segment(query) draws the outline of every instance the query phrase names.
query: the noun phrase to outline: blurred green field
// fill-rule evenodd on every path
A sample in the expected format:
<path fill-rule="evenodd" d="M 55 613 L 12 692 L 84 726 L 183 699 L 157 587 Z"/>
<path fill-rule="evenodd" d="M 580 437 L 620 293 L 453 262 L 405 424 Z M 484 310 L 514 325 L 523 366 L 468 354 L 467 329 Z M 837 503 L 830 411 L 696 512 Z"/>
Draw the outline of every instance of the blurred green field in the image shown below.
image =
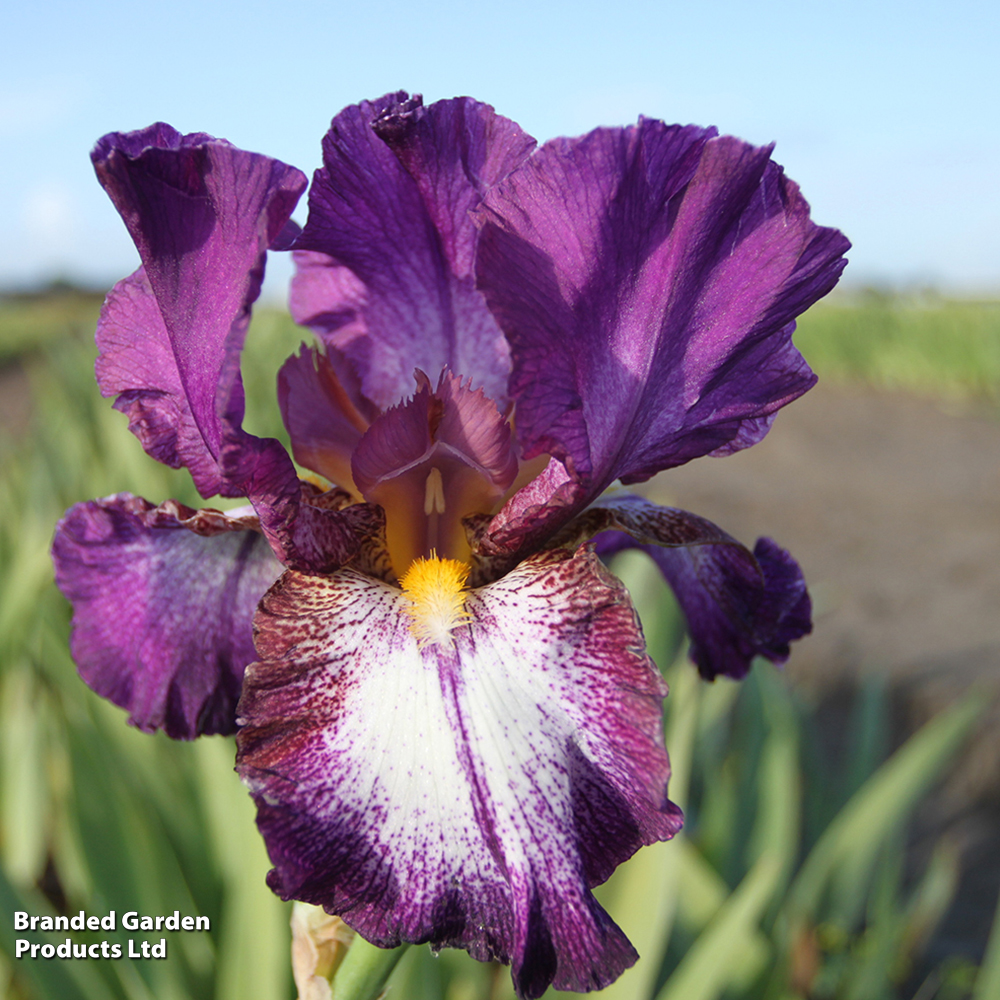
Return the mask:
<path fill-rule="evenodd" d="M 29 386 L 23 426 L 0 428 L 0 910 L 0 996 L 26 1000 L 284 1000 L 295 995 L 288 969 L 288 909 L 263 886 L 267 860 L 253 824 L 253 808 L 232 770 L 233 741 L 214 737 L 182 745 L 127 728 L 123 713 L 90 693 L 78 679 L 67 649 L 69 608 L 53 585 L 48 551 L 55 521 L 75 501 L 127 490 L 157 501 L 170 497 L 202 506 L 185 472 L 163 468 L 145 455 L 93 383 L 93 330 L 99 299 L 68 296 L 0 301 L 0 379 Z M 683 658 L 683 631 L 669 594 L 647 564 L 629 554 L 615 566 L 641 599 L 650 648 L 668 675 L 667 737 L 675 772 L 670 795 L 685 805 L 689 824 L 676 842 L 645 849 L 598 892 L 645 957 L 603 995 L 613 1000 L 788 1000 L 804 997 L 850 1000 L 905 1000 L 927 940 L 952 901 L 961 863 L 955 843 L 942 839 L 920 873 L 906 870 L 904 846 L 915 809 L 958 757 L 981 712 L 974 695 L 934 719 L 890 757 L 887 693 L 873 684 L 858 693 L 845 758 L 831 761 L 818 734 L 816 708 L 801 704 L 775 671 L 760 664 L 747 683 L 703 685 Z M 796 341 L 822 377 L 860 381 L 939 397 L 1000 402 L 1000 303 L 896 299 L 867 295 L 821 304 L 804 317 Z M 170 934 L 168 961 L 33 961 L 13 958 L 13 911 L 74 912 L 203 913 L 211 918 L 211 934 Z M 426 948 L 412 948 L 393 974 L 391 995 L 410 1000 L 511 1000 L 508 974 L 451 952 L 434 959 Z M 266 308 L 254 320 L 244 361 L 250 431 L 285 438 L 274 396 L 274 372 L 302 337 L 286 315 Z M 1000 942 L 996 928 L 982 971 L 960 957 L 927 970 L 921 1000 L 1000 997 Z"/>
<path fill-rule="evenodd" d="M 816 305 L 802 317 L 794 340 L 820 377 L 840 381 L 863 382 L 879 387 L 910 392 L 946 400 L 978 399 L 1000 404 L 1000 301 L 951 300 L 931 295 L 898 297 L 870 291 L 834 296 Z"/>

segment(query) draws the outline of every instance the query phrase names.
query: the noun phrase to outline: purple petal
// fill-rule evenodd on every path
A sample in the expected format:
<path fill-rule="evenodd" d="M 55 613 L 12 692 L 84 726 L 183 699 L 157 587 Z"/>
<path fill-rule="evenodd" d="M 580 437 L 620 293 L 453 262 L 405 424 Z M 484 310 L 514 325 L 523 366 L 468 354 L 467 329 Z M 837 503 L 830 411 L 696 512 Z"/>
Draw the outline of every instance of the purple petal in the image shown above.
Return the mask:
<path fill-rule="evenodd" d="M 242 417 L 242 388 L 238 372 L 238 358 L 249 319 L 250 306 L 259 293 L 266 248 L 282 231 L 307 182 L 301 172 L 274 159 L 246 152 L 202 134 L 184 136 L 159 123 L 140 132 L 107 134 L 96 146 L 91 156 L 99 179 L 119 211 L 137 247 L 169 340 L 180 382 L 187 395 L 187 403 L 212 455 L 217 458 L 224 434 L 222 419 L 228 409 Z"/>
<path fill-rule="evenodd" d="M 207 497 L 220 493 L 223 488 L 217 458 L 208 448 L 194 417 L 180 378 L 167 330 L 144 270 L 140 267 L 134 274 L 116 284 L 105 300 L 96 332 L 96 341 L 99 352 L 95 365 L 96 378 L 103 397 L 116 397 L 114 408 L 128 415 L 130 431 L 135 434 L 148 454 L 172 468 L 187 467 L 200 494 Z"/>
<path fill-rule="evenodd" d="M 382 510 L 370 504 L 353 502 L 355 498 L 346 491 L 335 488 L 325 493 L 308 482 L 297 481 L 300 493 L 295 504 L 285 501 L 273 504 L 258 503 L 255 509 L 260 517 L 261 525 L 275 553 L 285 566 L 307 573 L 329 573 L 358 558 L 367 559 L 366 550 L 384 547 L 385 518 Z"/>
<path fill-rule="evenodd" d="M 726 546 L 699 546 L 677 549 L 647 548 L 672 588 L 685 615 L 691 639 L 690 657 L 707 680 L 723 674 L 739 680 L 747 674 L 755 656 L 762 656 L 776 664 L 784 664 L 790 653 L 789 643 L 811 632 L 811 603 L 800 568 L 791 556 L 768 538 L 760 538 L 753 553 L 760 570 L 752 571 L 743 555 Z"/>
<path fill-rule="evenodd" d="M 234 732 L 235 712 L 245 666 L 255 658 L 251 630 L 253 613 L 262 596 L 283 570 L 258 529 L 256 517 L 193 510 L 171 502 L 156 508 L 141 498 L 121 494 L 73 506 L 59 523 L 53 546 L 57 583 L 74 608 L 71 648 L 82 678 L 93 690 L 130 712 L 130 722 L 144 731 L 165 730 L 172 738 L 189 739 L 201 734 Z"/>
<path fill-rule="evenodd" d="M 515 123 L 496 114 L 492 107 L 466 98 L 438 101 L 429 107 L 412 102 L 377 119 L 373 124 L 375 132 L 393 151 L 415 182 L 428 213 L 441 239 L 443 252 L 453 271 L 458 277 L 472 277 L 475 247 L 478 235 L 471 213 L 480 203 L 488 190 L 519 167 L 534 150 L 536 142 Z"/>
<path fill-rule="evenodd" d="M 190 467 L 201 495 L 248 496 L 259 512 L 264 529 L 279 552 L 282 544 L 275 538 L 298 505 L 299 486 L 292 463 L 278 441 L 253 437 L 242 430 L 244 399 L 239 360 L 253 303 L 260 291 L 266 248 L 289 239 L 288 218 L 306 184 L 301 172 L 278 161 L 244 151 L 203 134 L 184 136 L 162 123 L 138 132 L 104 136 L 91 154 L 98 177 L 125 221 L 143 262 L 142 272 L 119 284 L 109 298 L 97 335 L 102 354 L 96 368 L 103 393 L 120 395 L 115 405 L 129 414 L 131 425 L 150 454 L 170 464 Z"/>
<path fill-rule="evenodd" d="M 721 674 L 740 679 L 747 674 L 755 656 L 762 656 L 776 664 L 783 664 L 790 654 L 790 643 L 812 632 L 811 603 L 801 569 L 789 553 L 767 538 L 758 539 L 753 553 L 710 522 L 682 510 L 658 507 L 639 497 L 622 497 L 591 508 L 565 534 L 577 542 L 600 531 L 596 551 L 605 558 L 626 548 L 642 548 L 654 559 L 668 581 L 686 618 L 691 642 L 689 654 L 704 678 L 710 680 Z"/>
<path fill-rule="evenodd" d="M 813 225 L 798 189 L 769 158 L 770 152 L 712 132 L 643 119 L 628 129 L 599 129 L 577 140 L 554 140 L 485 196 L 477 266 L 479 285 L 511 344 L 513 363 L 510 390 L 516 401 L 518 437 L 526 458 L 545 452 L 561 460 L 591 500 L 616 478 L 633 483 L 701 455 L 736 450 L 762 438 L 775 411 L 811 387 L 815 378 L 791 342 L 794 317 L 835 285 L 848 243 L 838 232 Z"/>
<path fill-rule="evenodd" d="M 475 555 L 485 582 L 495 579 L 507 572 L 526 554 L 539 548 L 555 534 L 560 524 L 570 519 L 586 502 L 585 488 L 575 481 L 563 464 L 553 457 L 542 472 L 514 494 L 496 515 L 478 534 L 474 548 Z"/>
<path fill-rule="evenodd" d="M 490 398 L 445 370 L 433 391 L 425 373 L 417 372 L 418 392 L 410 399 L 391 408 L 374 421 L 355 449 L 352 460 L 353 481 L 367 501 L 381 505 L 386 513 L 388 543 L 400 574 L 414 559 L 435 552 L 442 557 L 466 560 L 469 550 L 463 518 L 493 509 L 517 476 L 518 464 L 512 449 L 510 427 Z"/>
<path fill-rule="evenodd" d="M 603 988 L 635 960 L 635 951 L 588 891 L 643 844 L 671 837 L 680 826 L 680 812 L 665 798 L 669 766 L 662 743 L 660 701 L 665 687 L 647 656 L 627 594 L 589 552 L 535 555 L 497 583 L 467 594 L 468 621 L 453 628 L 452 641 L 420 646 L 410 629 L 406 594 L 346 569 L 327 578 L 287 573 L 265 599 L 256 620 L 261 661 L 247 672 L 240 714 L 238 769 L 258 802 L 258 823 L 275 866 L 268 881 L 279 895 L 324 905 L 381 947 L 411 941 L 466 948 L 475 958 L 511 962 L 515 987 L 521 997 L 539 997 L 548 985 L 580 991 Z"/>
<path fill-rule="evenodd" d="M 334 483 L 359 495 L 352 478 L 351 457 L 370 423 L 377 415 L 366 401 L 358 400 L 350 390 L 351 384 L 337 370 L 326 352 L 303 346 L 299 354 L 288 358 L 278 374 L 278 398 L 284 423 L 289 432 L 294 456 L 298 463 Z"/>
<path fill-rule="evenodd" d="M 467 215 L 488 189 L 529 154 L 534 141 L 487 106 L 462 98 L 422 108 L 419 99 L 400 92 L 344 109 L 334 120 L 323 144 L 324 167 L 316 173 L 309 197 L 309 220 L 296 246 L 315 253 L 298 261 L 301 271 L 293 282 L 292 307 L 294 318 L 315 330 L 329 347 L 342 352 L 355 368 L 367 399 L 383 410 L 409 393 L 415 367 L 436 376 L 445 368 L 470 379 L 503 406 L 510 367 L 507 343 L 474 286 L 471 263 L 476 235 Z"/>

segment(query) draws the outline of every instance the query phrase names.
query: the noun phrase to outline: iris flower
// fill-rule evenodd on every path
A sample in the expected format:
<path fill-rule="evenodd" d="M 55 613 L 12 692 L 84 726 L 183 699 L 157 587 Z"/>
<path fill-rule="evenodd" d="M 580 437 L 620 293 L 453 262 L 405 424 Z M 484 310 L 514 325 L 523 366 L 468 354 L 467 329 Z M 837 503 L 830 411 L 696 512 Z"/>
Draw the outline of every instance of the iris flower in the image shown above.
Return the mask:
<path fill-rule="evenodd" d="M 757 654 L 779 663 L 810 626 L 810 601 L 797 563 L 770 539 L 750 550 L 696 514 L 657 506 L 620 488 L 704 455 L 729 455 L 762 439 L 778 411 L 816 381 L 792 342 L 795 317 L 836 284 L 848 244 L 838 231 L 815 226 L 800 192 L 763 149 L 707 129 L 648 120 L 542 145 L 486 105 L 463 98 L 428 105 L 399 92 L 342 110 L 326 135 L 303 230 L 289 220 L 307 180 L 297 169 L 201 134 L 181 135 L 165 124 L 100 139 L 92 155 L 98 176 L 134 238 L 143 265 L 110 292 L 98 325 L 97 382 L 153 458 L 190 471 L 201 496 L 245 497 L 250 505 L 224 514 L 120 494 L 74 506 L 59 524 L 54 546 L 58 583 L 74 607 L 72 650 L 84 681 L 130 713 L 132 725 L 183 739 L 238 730 L 238 770 L 253 796 L 273 866 L 268 883 L 279 896 L 320 904 L 380 947 L 420 941 L 510 963 L 518 995 L 603 988 L 636 960 L 635 950 L 590 892 L 641 846 L 674 836 L 682 815 L 666 796 L 670 768 L 661 733 L 662 680 L 649 656 L 628 594 L 599 556 L 631 545 L 651 552 L 687 616 L 692 658 L 704 677 L 744 675 Z M 318 336 L 280 369 L 277 390 L 295 461 L 324 481 L 302 480 L 282 444 L 244 432 L 240 355 L 269 248 L 295 251 L 291 313 Z"/>

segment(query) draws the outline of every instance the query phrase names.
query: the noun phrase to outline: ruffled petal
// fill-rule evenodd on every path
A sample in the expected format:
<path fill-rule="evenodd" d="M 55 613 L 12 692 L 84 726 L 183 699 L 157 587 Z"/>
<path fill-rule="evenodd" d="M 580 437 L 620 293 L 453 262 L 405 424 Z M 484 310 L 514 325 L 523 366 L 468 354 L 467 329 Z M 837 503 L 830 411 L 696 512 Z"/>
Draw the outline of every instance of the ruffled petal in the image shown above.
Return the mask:
<path fill-rule="evenodd" d="M 696 457 L 744 448 L 764 435 L 774 412 L 812 386 L 815 378 L 791 342 L 794 317 L 833 287 L 845 262 L 840 256 L 850 245 L 837 231 L 814 226 L 798 189 L 769 158 L 770 152 L 706 130 L 642 119 L 634 128 L 597 130 L 579 139 L 552 141 L 487 195 L 478 213 L 483 227 L 477 255 L 478 283 L 511 345 L 513 362 L 510 391 L 517 404 L 517 434 L 526 458 L 545 452 L 556 457 L 585 488 L 581 503 L 590 502 L 616 478 L 633 483 Z M 565 510 L 552 518 L 565 524 Z"/>
<path fill-rule="evenodd" d="M 410 627 L 409 599 L 403 592 L 346 569 L 326 578 L 287 573 L 266 596 L 256 619 L 259 661 L 248 670 L 241 705 L 238 769 L 258 803 L 258 822 L 275 867 L 268 882 L 279 895 L 323 905 L 381 947 L 411 941 L 466 948 L 475 958 L 511 962 L 515 987 L 521 997 L 539 997 L 548 985 L 580 991 L 602 988 L 635 960 L 635 951 L 588 891 L 642 845 L 674 835 L 681 815 L 665 796 L 670 767 L 662 743 L 660 702 L 666 688 L 647 656 L 627 593 L 589 551 L 535 555 L 497 583 L 467 594 L 467 620 L 453 628 L 451 640 L 421 646 Z"/>
<path fill-rule="evenodd" d="M 686 618 L 690 640 L 689 655 L 705 679 L 710 680 L 721 674 L 738 680 L 747 675 L 756 655 L 782 665 L 790 656 L 790 643 L 812 632 L 811 602 L 801 569 L 792 556 L 767 537 L 758 539 L 753 553 L 709 521 L 679 509 L 659 507 L 640 497 L 623 496 L 603 499 L 570 525 L 553 544 L 577 544 L 598 534 L 597 551 L 603 558 L 627 548 L 643 548 L 661 569 Z"/>
<path fill-rule="evenodd" d="M 116 284 L 105 300 L 96 331 L 96 341 L 99 353 L 95 365 L 95 374 L 102 396 L 115 398 L 114 408 L 128 415 L 129 428 L 149 455 L 172 468 L 187 467 L 200 494 L 207 497 L 218 494 L 223 488 L 217 457 L 207 446 L 183 387 L 167 330 L 144 269 L 140 267 L 135 273 Z"/>
<path fill-rule="evenodd" d="M 342 352 L 355 368 L 365 397 L 380 409 L 388 408 L 409 393 L 415 367 L 437 376 L 445 367 L 472 380 L 503 406 L 510 367 L 507 344 L 475 286 L 470 267 L 477 233 L 466 216 L 487 190 L 526 157 L 535 143 L 514 124 L 496 115 L 492 108 L 465 98 L 439 102 L 427 108 L 401 92 L 345 109 L 335 118 L 323 144 L 324 167 L 316 173 L 309 195 L 310 216 L 296 247 L 313 253 L 297 259 L 301 270 L 293 282 L 292 311 L 297 321 L 314 329 L 331 351 Z"/>
<path fill-rule="evenodd" d="M 149 334 L 156 340 L 166 331 L 176 370 L 167 375 L 178 379 L 186 395 L 185 402 L 213 457 L 219 457 L 227 416 L 237 424 L 242 418 L 242 386 L 237 366 L 252 303 L 259 293 L 266 248 L 282 231 L 307 182 L 301 172 L 278 161 L 244 151 L 202 134 L 183 136 L 162 123 L 137 132 L 108 134 L 98 142 L 92 154 L 97 175 L 125 222 L 139 252 L 163 322 Z"/>
<path fill-rule="evenodd" d="M 294 457 L 299 464 L 360 496 L 354 484 L 351 469 L 351 457 L 371 421 L 377 416 L 370 405 L 354 398 L 326 352 L 303 345 L 299 353 L 287 359 L 278 374 L 278 399 L 284 423 L 289 432 Z"/>
<path fill-rule="evenodd" d="M 496 114 L 491 106 L 464 97 L 439 101 L 427 108 L 416 102 L 401 106 L 373 122 L 374 131 L 393 151 L 415 182 L 428 213 L 440 237 L 444 254 L 456 276 L 472 277 L 477 231 L 471 212 L 480 204 L 488 190 L 519 167 L 534 150 L 536 142 L 514 122 Z"/>
<path fill-rule="evenodd" d="M 485 523 L 466 523 L 471 534 L 475 576 L 479 584 L 492 581 L 511 569 L 527 554 L 544 546 L 558 529 L 587 504 L 586 488 L 574 479 L 563 463 L 553 457 L 537 476 L 513 494 L 496 515 Z"/>
<path fill-rule="evenodd" d="M 100 140 L 91 154 L 98 176 L 126 224 L 144 263 L 140 272 L 116 286 L 104 310 L 98 332 L 100 351 L 97 373 L 104 395 L 118 395 L 116 406 L 129 414 L 130 424 L 150 454 L 172 465 L 188 465 L 202 495 L 248 496 L 277 552 L 282 551 L 281 532 L 298 505 L 299 487 L 293 464 L 278 441 L 257 438 L 243 431 L 244 398 L 239 361 L 253 302 L 259 294 L 267 246 L 290 239 L 289 217 L 307 181 L 300 171 L 267 157 L 246 152 L 202 134 L 183 136 L 165 124 L 136 132 L 111 134 Z"/>
<path fill-rule="evenodd" d="M 195 511 L 172 502 L 157 507 L 127 493 L 73 506 L 58 525 L 53 546 L 57 583 L 74 608 L 71 649 L 82 678 L 93 690 L 130 712 L 130 723 L 147 732 L 163 728 L 172 738 L 189 739 L 201 734 L 232 733 L 244 669 L 253 659 L 252 616 L 261 596 L 283 571 L 260 532 L 255 515 L 224 514 L 210 510 Z"/>
<path fill-rule="evenodd" d="M 388 541 L 401 573 L 414 559 L 434 551 L 441 556 L 465 560 L 469 552 L 463 517 L 492 510 L 516 477 L 518 464 L 512 448 L 510 428 L 491 399 L 446 370 L 433 390 L 424 372 L 417 372 L 418 393 L 383 413 L 362 437 L 352 457 L 352 479 L 367 501 L 381 505 L 386 513 Z"/>

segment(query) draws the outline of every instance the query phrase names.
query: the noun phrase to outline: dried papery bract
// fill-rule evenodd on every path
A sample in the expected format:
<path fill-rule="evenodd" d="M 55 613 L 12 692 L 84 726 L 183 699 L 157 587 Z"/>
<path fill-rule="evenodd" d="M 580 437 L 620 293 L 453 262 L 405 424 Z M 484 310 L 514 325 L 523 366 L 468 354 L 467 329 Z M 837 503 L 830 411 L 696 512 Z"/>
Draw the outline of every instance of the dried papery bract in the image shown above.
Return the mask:
<path fill-rule="evenodd" d="M 298 1000 L 332 1000 L 331 982 L 354 938 L 354 932 L 338 917 L 327 914 L 322 908 L 295 901 L 292 908 L 291 920 L 292 942 L 291 948 L 293 977 L 298 991 Z"/>

